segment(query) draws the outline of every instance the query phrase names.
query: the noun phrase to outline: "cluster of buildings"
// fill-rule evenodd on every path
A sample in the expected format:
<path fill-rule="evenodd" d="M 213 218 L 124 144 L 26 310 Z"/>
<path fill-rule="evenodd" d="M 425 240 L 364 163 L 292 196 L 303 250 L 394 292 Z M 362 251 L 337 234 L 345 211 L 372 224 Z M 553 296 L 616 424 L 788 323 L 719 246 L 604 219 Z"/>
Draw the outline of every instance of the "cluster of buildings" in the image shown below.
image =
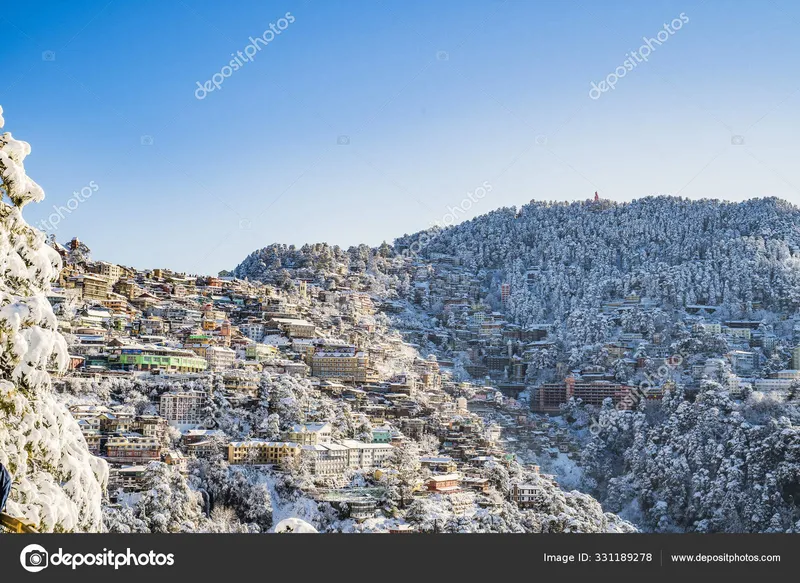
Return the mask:
<path fill-rule="evenodd" d="M 383 467 L 394 448 L 390 443 L 364 442 L 350 439 L 332 440 L 332 427 L 327 423 L 310 423 L 294 426 L 287 436 L 287 441 L 271 441 L 256 439 L 246 441 L 232 442 L 228 445 L 228 461 L 232 464 L 266 464 L 282 466 L 293 463 L 304 462 L 310 474 L 317 478 L 344 478 L 346 470 L 372 470 Z"/>
<path fill-rule="evenodd" d="M 137 491 L 143 487 L 147 463 L 154 461 L 162 461 L 186 470 L 186 459 L 181 452 L 167 448 L 166 434 L 168 423 L 164 418 L 156 415 L 134 415 L 117 406 L 111 407 L 90 405 L 74 405 L 69 408 L 72 415 L 77 421 L 91 453 L 106 459 L 111 469 L 109 477 L 109 491 L 113 492 L 120 488 L 130 491 Z"/>
<path fill-rule="evenodd" d="M 213 391 L 223 391 L 227 401 L 246 407 L 261 407 L 261 379 L 265 372 L 308 378 L 315 391 L 347 404 L 350 410 L 372 433 L 344 439 L 330 424 L 310 418 L 279 435 L 258 429 L 248 438 L 227 435 L 207 421 L 212 392 L 188 388 L 150 394 L 150 415 L 133 415 L 120 408 L 75 406 L 71 409 L 93 453 L 107 459 L 112 466 L 112 487 L 130 491 L 141 487 L 148 461 L 160 460 L 185 470 L 188 458 L 222 454 L 232 465 L 267 465 L 283 471 L 305 470 L 317 484 L 316 497 L 346 507 L 356 518 L 367 518 L 374 510 L 377 493 L 343 488 L 347 474 L 356 469 L 380 478 L 390 472 L 393 451 L 407 439 L 436 438 L 438 452 L 419 459 L 424 475 L 414 487 L 414 496 L 447 495 L 462 504 L 493 504 L 492 488 L 483 471 L 486 462 L 511 463 L 510 444 L 514 442 L 538 454 L 574 456 L 577 446 L 566 430 L 521 408 L 516 398 L 524 391 L 530 394 L 530 410 L 541 413 L 559 413 L 573 399 L 599 407 L 608 398 L 619 409 L 633 409 L 640 398 L 661 399 L 661 382 L 642 395 L 638 387 L 617 380 L 620 365 L 641 374 L 673 363 L 667 339 L 658 333 L 643 334 L 620 332 L 602 345 L 608 362 L 569 370 L 564 363 L 554 362 L 556 382 L 531 382 L 544 354 L 557 353 L 550 324 L 519 327 L 485 304 L 486 291 L 478 275 L 444 254 L 427 263 L 408 259 L 393 275 L 407 279 L 409 298 L 438 315 L 442 327 L 406 331 L 409 342 L 379 325 L 378 312 L 393 314 L 405 309 L 402 302 L 376 298 L 358 289 L 358 278 L 342 274 L 337 285 L 316 285 L 314 280 L 290 277 L 279 285 L 245 281 L 229 276 L 198 276 L 161 269 L 139 270 L 89 259 L 86 247 L 76 239 L 64 246 L 53 243 L 66 264 L 49 297 L 70 346 L 70 376 L 98 378 L 126 377 L 181 380 L 174 386 L 193 386 L 191 380 L 213 379 Z M 737 392 L 748 386 L 767 391 L 800 385 L 800 347 L 794 351 L 790 369 L 763 373 L 763 363 L 782 344 L 778 335 L 759 321 L 718 321 L 715 306 L 688 306 L 685 325 L 700 338 L 723 337 L 727 351 L 713 358 L 683 360 L 680 370 L 692 384 L 713 378 Z M 602 312 L 619 330 L 631 310 L 646 318 L 658 310 L 647 298 L 631 295 L 603 304 Z M 522 508 L 537 503 L 537 484 L 516 484 L 511 496 Z M 417 348 L 428 341 L 455 358 L 419 357 Z M 506 306 L 514 294 L 512 284 L 504 281 L 494 292 L 500 306 Z M 520 285 L 536 288 L 542 272 L 531 268 Z M 177 450 L 168 447 L 167 430 L 181 433 Z M 454 382 L 455 371 L 467 373 L 473 382 Z"/>
<path fill-rule="evenodd" d="M 415 347 L 376 325 L 375 314 L 392 308 L 347 285 L 322 288 L 304 279 L 294 279 L 281 286 L 244 281 L 231 277 L 196 276 L 159 269 L 139 270 L 89 259 L 86 247 L 76 239 L 64 247 L 54 244 L 66 265 L 50 295 L 61 328 L 69 340 L 70 362 L 69 376 L 96 378 L 131 377 L 166 386 L 183 387 L 150 392 L 149 415 L 131 415 L 130 407 L 74 406 L 70 410 L 79 423 L 93 454 L 104 457 L 112 467 L 111 490 L 138 490 L 144 485 L 147 462 L 161 460 L 185 472 L 189 458 L 222 454 L 231 465 L 269 465 L 280 471 L 303 469 L 316 481 L 318 498 L 344 503 L 351 515 L 364 519 L 375 509 L 374 496 L 342 489 L 347 473 L 358 469 L 379 479 L 390 470 L 394 450 L 406 440 L 433 436 L 440 445 L 437 455 L 420 458 L 423 475 L 414 489 L 414 496 L 443 495 L 460 497 L 465 509 L 476 495 L 488 505 L 490 485 L 480 472 L 487 460 L 510 461 L 502 446 L 500 426 L 485 427 L 478 415 L 469 410 L 466 393 L 479 400 L 494 399 L 496 391 L 452 382 L 452 363 L 416 356 Z M 372 430 L 356 439 L 340 437 L 329 423 L 309 421 L 292 427 L 277 439 L 258 430 L 247 439 L 231 437 L 209 422 L 209 406 L 217 390 L 230 402 L 247 407 L 261 407 L 260 381 L 264 372 L 306 377 L 317 392 L 349 404 L 351 412 Z M 468 329 L 490 344 L 507 333 L 498 315 L 475 313 Z M 210 390 L 187 388 L 195 386 L 214 387 Z"/>
<path fill-rule="evenodd" d="M 664 334 L 619 332 L 602 346 L 610 364 L 569 370 L 564 362 L 542 363 L 542 353 L 556 352 L 557 345 L 548 324 L 521 327 L 507 321 L 503 312 L 513 293 L 512 283 L 502 281 L 496 290 L 487 289 L 480 274 L 449 255 L 432 253 L 429 261 L 409 261 L 404 270 L 410 274 L 411 296 L 416 303 L 438 315 L 442 327 L 434 329 L 408 330 L 409 335 L 432 341 L 441 347 L 443 353 L 455 355 L 470 378 L 499 389 L 508 397 L 516 398 L 522 391 L 529 389 L 531 409 L 541 413 L 555 413 L 572 398 L 598 406 L 609 397 L 618 409 L 633 409 L 641 399 L 657 400 L 663 396 L 661 384 L 646 391 L 619 381 L 617 372 L 623 367 L 632 378 L 646 377 L 663 366 L 674 368 L 675 356 Z M 680 355 L 683 359 L 678 367 L 682 375 L 681 381 L 691 389 L 706 379 L 717 380 L 737 395 L 749 387 L 758 390 L 788 389 L 800 385 L 800 346 L 794 348 L 790 366 L 784 370 L 765 371 L 763 367 L 773 353 L 788 342 L 784 329 L 780 335 L 760 320 L 725 320 L 718 305 L 690 305 L 685 308 L 684 325 L 696 336 L 723 338 L 725 351 L 705 361 L 697 355 Z M 613 329 L 621 330 L 632 314 L 644 320 L 659 318 L 660 306 L 652 300 L 633 293 L 601 304 L 601 312 Z M 523 282 L 514 283 L 536 291 L 543 280 L 542 268 L 527 269 Z M 536 371 L 544 366 L 555 368 L 556 382 L 535 382 Z M 503 311 L 494 311 L 483 302 L 488 294 L 495 294 Z M 796 347 L 800 341 L 800 322 L 790 342 Z M 453 370 L 453 362 L 439 360 L 445 370 Z M 384 308 L 390 312 L 394 306 L 388 305 Z"/>

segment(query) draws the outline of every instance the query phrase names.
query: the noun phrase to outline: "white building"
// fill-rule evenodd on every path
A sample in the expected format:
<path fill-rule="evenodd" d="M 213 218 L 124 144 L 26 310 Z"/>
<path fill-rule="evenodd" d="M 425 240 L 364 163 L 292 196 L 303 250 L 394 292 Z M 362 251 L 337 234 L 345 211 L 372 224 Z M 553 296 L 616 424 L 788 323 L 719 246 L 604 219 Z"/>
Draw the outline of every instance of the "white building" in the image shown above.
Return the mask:
<path fill-rule="evenodd" d="M 754 380 L 753 383 L 754 388 L 759 391 L 764 391 L 785 390 L 790 388 L 794 385 L 799 384 L 797 380 L 789 378 L 760 378 Z"/>
<path fill-rule="evenodd" d="M 237 353 L 232 349 L 220 346 L 210 346 L 206 348 L 206 360 L 210 369 L 213 370 L 222 370 L 232 367 Z"/>
<path fill-rule="evenodd" d="M 343 441 L 303 445 L 301 455 L 309 464 L 309 468 L 312 474 L 319 476 L 341 476 L 349 469 L 373 470 L 384 466 L 393 449 L 392 445 L 381 443 L 366 443 L 354 440 L 341 440 Z"/>
<path fill-rule="evenodd" d="M 462 397 L 458 397 L 456 400 L 457 410 L 460 412 L 466 412 L 468 411 L 467 400 L 466 398 Z"/>
<path fill-rule="evenodd" d="M 308 461 L 310 472 L 316 476 L 342 476 L 349 467 L 349 451 L 347 447 L 343 445 L 335 443 L 325 443 L 327 444 L 305 445 L 302 446 L 301 456 Z"/>
<path fill-rule="evenodd" d="M 730 361 L 734 373 L 740 375 L 745 375 L 748 373 L 753 371 L 758 365 L 758 360 L 757 356 L 754 352 L 746 351 L 739 351 L 735 350 L 728 353 L 727 356 Z"/>
<path fill-rule="evenodd" d="M 257 321 L 250 321 L 239 324 L 239 329 L 242 334 L 248 338 L 256 342 L 260 342 L 264 335 L 265 326 L 263 322 Z"/>
<path fill-rule="evenodd" d="M 502 428 L 500 425 L 492 423 L 488 428 L 486 432 L 486 436 L 489 441 L 495 443 L 499 442 L 501 438 L 502 432 Z"/>
<path fill-rule="evenodd" d="M 710 334 L 717 335 L 722 334 L 722 328 L 721 324 L 717 323 L 704 323 L 706 322 L 697 324 L 697 328 L 701 329 Z"/>
<path fill-rule="evenodd" d="M 351 469 L 359 469 L 370 470 L 382 467 L 391 454 L 394 448 L 391 445 L 382 443 L 365 443 L 354 440 L 342 440 L 341 444 L 348 448 L 348 464 Z"/>
<path fill-rule="evenodd" d="M 206 401 L 206 393 L 202 391 L 184 391 L 180 392 L 172 392 L 161 395 L 159 406 L 159 414 L 171 424 L 169 425 L 175 426 L 182 430 L 196 428 L 201 424 L 202 418 L 202 411 Z"/>

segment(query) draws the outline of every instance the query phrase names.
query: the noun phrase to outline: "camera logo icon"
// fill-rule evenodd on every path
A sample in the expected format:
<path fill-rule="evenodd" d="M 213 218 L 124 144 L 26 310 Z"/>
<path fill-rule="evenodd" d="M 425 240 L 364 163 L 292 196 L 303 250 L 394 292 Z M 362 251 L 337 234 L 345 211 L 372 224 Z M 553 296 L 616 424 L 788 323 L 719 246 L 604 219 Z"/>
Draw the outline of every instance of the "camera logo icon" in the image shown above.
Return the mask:
<path fill-rule="evenodd" d="M 41 546 L 36 544 L 32 544 L 27 546 L 21 551 L 20 560 L 22 566 L 26 571 L 34 573 L 39 572 L 48 567 L 49 563 L 49 553 Z"/>

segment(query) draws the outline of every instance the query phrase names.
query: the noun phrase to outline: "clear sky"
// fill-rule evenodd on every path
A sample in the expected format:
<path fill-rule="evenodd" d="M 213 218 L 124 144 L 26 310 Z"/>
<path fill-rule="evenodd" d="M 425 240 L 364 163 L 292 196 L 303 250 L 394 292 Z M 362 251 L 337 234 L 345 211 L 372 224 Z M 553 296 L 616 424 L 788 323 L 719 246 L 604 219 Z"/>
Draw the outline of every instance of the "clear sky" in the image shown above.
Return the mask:
<path fill-rule="evenodd" d="M 45 188 L 47 200 L 25 209 L 27 220 L 35 225 L 63 206 L 54 231 L 61 242 L 78 235 L 98 258 L 136 267 L 164 267 L 204 274 L 233 267 L 253 250 L 272 243 L 375 244 L 443 222 L 454 207 L 459 220 L 532 200 L 585 200 L 597 190 L 606 198 L 625 201 L 655 193 L 736 200 L 772 195 L 800 204 L 798 39 L 800 3 L 793 1 L 685 1 L 383 0 L 285 0 L 222 2 L 215 0 L 0 1 L 0 99 L 9 132 L 33 145 L 27 172 Z M 599 84 L 620 67 L 614 90 Z M 237 51 L 254 53 L 251 61 L 242 60 Z"/>

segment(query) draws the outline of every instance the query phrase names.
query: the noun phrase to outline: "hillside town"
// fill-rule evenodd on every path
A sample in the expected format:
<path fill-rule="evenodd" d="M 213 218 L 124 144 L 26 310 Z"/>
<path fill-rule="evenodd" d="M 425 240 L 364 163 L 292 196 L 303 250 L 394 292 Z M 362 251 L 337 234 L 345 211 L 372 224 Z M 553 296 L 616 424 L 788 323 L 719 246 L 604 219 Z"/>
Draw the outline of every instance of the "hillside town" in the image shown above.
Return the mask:
<path fill-rule="evenodd" d="M 582 462 L 589 439 L 604 429 L 600 409 L 631 412 L 661 401 L 669 388 L 695 392 L 711 381 L 739 399 L 754 391 L 791 390 L 800 383 L 800 349 L 794 348 L 785 367 L 786 321 L 777 332 L 762 320 L 716 318 L 717 305 L 688 305 L 681 325 L 686 332 L 679 343 L 664 329 L 660 304 L 634 293 L 602 304 L 601 313 L 608 326 L 597 358 L 565 359 L 552 323 L 521 326 L 506 319 L 512 283 L 491 281 L 445 253 L 423 259 L 398 252 L 387 255 L 372 272 L 357 263 L 299 268 L 270 268 L 260 277 L 200 276 L 155 269 L 142 271 L 91 259 L 88 247 L 75 238 L 63 246 L 51 239 L 65 266 L 49 297 L 69 346 L 69 370 L 56 382 L 92 453 L 110 463 L 109 507 L 113 513 L 151 486 L 152 462 L 162 463 L 191 480 L 202 464 L 221 459 L 230 467 L 266 468 L 290 481 L 292 494 L 329 509 L 352 529 L 400 531 L 442 529 L 431 513 L 412 524 L 404 518 L 413 501 L 446 501 L 450 522 L 469 519 L 479 508 L 490 515 L 508 502 L 520 509 L 536 508 L 555 490 L 584 486 Z M 525 285 L 534 289 L 542 277 L 541 269 L 526 272 Z M 513 467 L 518 478 L 494 480 L 491 473 Z M 393 511 L 387 512 L 386 497 L 395 496 Z M 272 508 L 282 502 L 273 489 Z"/>
<path fill-rule="evenodd" d="M 427 498 L 446 505 L 451 518 L 466 520 L 478 509 L 494 513 L 507 502 L 525 510 L 543 504 L 549 490 L 558 489 L 556 479 L 532 463 L 519 464 L 503 443 L 521 432 L 546 438 L 553 424 L 533 420 L 502 383 L 479 384 L 454 379 L 451 362 L 439 362 L 433 354 L 423 357 L 381 315 L 392 307 L 371 294 L 345 287 L 322 288 L 304 279 L 289 279 L 279 286 L 225 276 L 190 276 L 160 269 L 142 271 L 91 259 L 88 246 L 74 238 L 64 246 L 50 240 L 65 266 L 48 296 L 69 346 L 69 367 L 54 383 L 82 432 L 91 453 L 109 463 L 109 513 L 120 512 L 151 486 L 154 461 L 190 479 L 199 462 L 223 461 L 230 467 L 260 468 L 293 477 L 298 490 L 309 499 L 336 510 L 337 516 L 370 531 L 447 530 L 431 512 L 412 525 L 396 510 L 381 528 L 368 523 L 380 515 L 389 490 L 397 490 L 401 510 Z M 288 407 L 268 379 L 296 384 Z M 510 463 L 521 476 L 515 482 L 492 480 L 487 467 L 507 477 Z"/>

